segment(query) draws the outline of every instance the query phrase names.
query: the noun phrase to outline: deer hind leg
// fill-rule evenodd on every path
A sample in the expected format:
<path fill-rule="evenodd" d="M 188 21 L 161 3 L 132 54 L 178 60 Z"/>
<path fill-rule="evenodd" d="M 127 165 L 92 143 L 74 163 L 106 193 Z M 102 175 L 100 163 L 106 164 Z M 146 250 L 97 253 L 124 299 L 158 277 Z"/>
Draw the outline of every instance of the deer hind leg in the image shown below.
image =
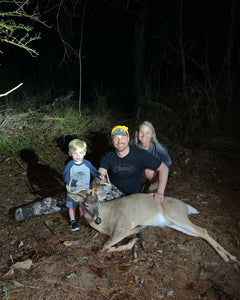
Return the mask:
<path fill-rule="evenodd" d="M 188 218 L 183 222 L 176 222 L 175 220 L 171 220 L 169 224 L 166 226 L 173 228 L 177 230 L 185 233 L 189 235 L 194 236 L 200 237 L 206 240 L 215 250 L 222 258 L 225 262 L 229 262 L 231 260 L 236 262 L 238 261 L 236 257 L 232 255 L 226 250 L 209 235 L 206 229 L 205 229 L 193 224 Z"/>
<path fill-rule="evenodd" d="M 205 236 L 201 238 L 203 238 L 209 242 L 209 244 L 213 246 L 214 248 L 218 253 L 225 261 L 226 262 L 232 261 L 236 262 L 239 260 L 234 256 L 232 255 L 218 243 L 209 235 L 206 229 L 202 229 L 206 232 L 204 234 Z"/>

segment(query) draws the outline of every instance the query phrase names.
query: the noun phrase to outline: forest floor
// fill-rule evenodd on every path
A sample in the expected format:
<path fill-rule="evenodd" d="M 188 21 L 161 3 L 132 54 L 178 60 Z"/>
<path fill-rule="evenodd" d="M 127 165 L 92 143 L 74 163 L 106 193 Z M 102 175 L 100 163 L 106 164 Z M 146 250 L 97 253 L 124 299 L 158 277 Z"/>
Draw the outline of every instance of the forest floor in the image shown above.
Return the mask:
<path fill-rule="evenodd" d="M 170 228 L 147 228 L 143 230 L 144 248 L 140 242 L 135 249 L 137 256 L 132 251 L 118 252 L 107 254 L 100 251 L 107 238 L 89 226 L 84 219 L 79 221 L 80 230 L 72 233 L 69 226 L 69 219 L 67 210 L 47 215 L 32 216 L 23 221 L 17 222 L 13 216 L 16 208 L 51 195 L 63 193 L 65 189 L 61 177 L 68 156 L 56 140 L 56 125 L 48 121 L 37 121 L 26 115 L 12 116 L 2 123 L 0 135 L 26 137 L 33 143 L 36 138 L 38 147 L 30 154 L 36 155 L 38 163 L 31 166 L 22 154 L 1 155 L 0 184 L 1 193 L 0 206 L 0 299 L 20 300 L 41 299 L 96 299 L 100 300 L 117 299 L 222 299 L 240 299 L 240 274 L 239 265 L 235 263 L 226 263 L 207 242 L 199 238 L 189 236 Z M 166 195 L 180 199 L 199 210 L 201 214 L 190 216 L 190 219 L 199 226 L 206 228 L 211 236 L 215 239 L 228 251 L 240 259 L 240 168 L 232 162 L 205 150 L 194 151 L 169 143 L 167 146 L 173 162 L 166 191 Z M 105 141 L 99 134 L 97 139 L 93 136 L 91 152 L 85 157 L 98 167 L 99 157 L 107 148 Z M 32 145 L 26 143 L 27 152 Z"/>

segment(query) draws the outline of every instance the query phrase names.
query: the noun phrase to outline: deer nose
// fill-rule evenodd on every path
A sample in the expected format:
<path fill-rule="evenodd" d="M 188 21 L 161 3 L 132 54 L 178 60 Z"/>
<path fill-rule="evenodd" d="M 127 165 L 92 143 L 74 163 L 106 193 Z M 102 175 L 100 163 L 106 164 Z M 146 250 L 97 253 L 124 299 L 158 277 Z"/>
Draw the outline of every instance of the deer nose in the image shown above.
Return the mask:
<path fill-rule="evenodd" d="M 97 217 L 95 220 L 95 222 L 97 225 L 101 223 L 102 221 L 100 217 Z"/>

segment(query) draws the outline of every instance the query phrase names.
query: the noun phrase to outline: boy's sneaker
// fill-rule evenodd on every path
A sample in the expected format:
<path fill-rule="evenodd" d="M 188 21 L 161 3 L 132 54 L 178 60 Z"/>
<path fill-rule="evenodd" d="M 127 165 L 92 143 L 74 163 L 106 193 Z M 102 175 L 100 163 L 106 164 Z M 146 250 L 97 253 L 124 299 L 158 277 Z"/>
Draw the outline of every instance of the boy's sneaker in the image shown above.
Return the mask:
<path fill-rule="evenodd" d="M 72 220 L 70 223 L 70 227 L 72 231 L 76 231 L 80 229 L 76 221 L 77 220 Z"/>

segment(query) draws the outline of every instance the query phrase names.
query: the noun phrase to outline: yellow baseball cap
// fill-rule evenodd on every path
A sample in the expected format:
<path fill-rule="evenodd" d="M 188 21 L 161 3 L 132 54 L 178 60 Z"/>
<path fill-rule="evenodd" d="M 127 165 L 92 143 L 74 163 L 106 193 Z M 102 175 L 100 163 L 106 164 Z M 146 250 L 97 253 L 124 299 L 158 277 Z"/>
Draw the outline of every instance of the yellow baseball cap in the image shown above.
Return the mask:
<path fill-rule="evenodd" d="M 111 132 L 111 136 L 112 138 L 116 135 L 121 135 L 125 136 L 125 135 L 129 136 L 128 127 L 124 126 L 118 125 L 114 127 Z"/>

